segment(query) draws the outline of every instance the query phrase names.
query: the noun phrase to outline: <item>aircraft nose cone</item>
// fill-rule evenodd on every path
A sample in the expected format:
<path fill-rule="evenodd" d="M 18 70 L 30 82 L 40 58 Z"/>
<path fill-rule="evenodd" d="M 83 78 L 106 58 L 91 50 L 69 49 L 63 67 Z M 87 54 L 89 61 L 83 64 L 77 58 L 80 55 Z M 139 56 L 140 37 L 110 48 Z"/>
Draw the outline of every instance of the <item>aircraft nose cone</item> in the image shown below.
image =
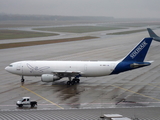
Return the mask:
<path fill-rule="evenodd" d="M 8 67 L 5 67 L 5 70 L 8 71 Z"/>
<path fill-rule="evenodd" d="M 10 70 L 8 66 L 4 68 L 6 69 L 5 70 L 8 72 L 10 72 Z"/>

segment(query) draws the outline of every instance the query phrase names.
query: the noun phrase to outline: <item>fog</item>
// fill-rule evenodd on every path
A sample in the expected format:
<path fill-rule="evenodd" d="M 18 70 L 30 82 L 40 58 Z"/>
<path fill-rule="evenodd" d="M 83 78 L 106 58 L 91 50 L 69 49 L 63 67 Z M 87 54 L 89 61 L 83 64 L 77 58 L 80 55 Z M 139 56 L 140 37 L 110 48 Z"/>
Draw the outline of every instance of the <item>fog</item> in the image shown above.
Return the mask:
<path fill-rule="evenodd" d="M 158 0 L 0 0 L 0 13 L 7 14 L 13 14 L 42 15 L 52 15 L 73 16 L 108 16 L 118 18 L 160 18 L 159 12 L 160 10 L 160 1 Z"/>

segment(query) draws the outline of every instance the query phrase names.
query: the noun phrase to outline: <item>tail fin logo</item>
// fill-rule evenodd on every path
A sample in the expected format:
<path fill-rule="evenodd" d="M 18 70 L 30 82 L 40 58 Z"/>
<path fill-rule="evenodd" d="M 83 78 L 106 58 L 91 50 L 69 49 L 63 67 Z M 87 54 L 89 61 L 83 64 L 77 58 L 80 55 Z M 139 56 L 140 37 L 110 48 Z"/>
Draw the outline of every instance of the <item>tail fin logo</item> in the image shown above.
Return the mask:
<path fill-rule="evenodd" d="M 130 55 L 130 56 L 133 60 L 141 50 L 142 51 L 148 43 L 146 43 L 145 41 L 141 43 Z"/>

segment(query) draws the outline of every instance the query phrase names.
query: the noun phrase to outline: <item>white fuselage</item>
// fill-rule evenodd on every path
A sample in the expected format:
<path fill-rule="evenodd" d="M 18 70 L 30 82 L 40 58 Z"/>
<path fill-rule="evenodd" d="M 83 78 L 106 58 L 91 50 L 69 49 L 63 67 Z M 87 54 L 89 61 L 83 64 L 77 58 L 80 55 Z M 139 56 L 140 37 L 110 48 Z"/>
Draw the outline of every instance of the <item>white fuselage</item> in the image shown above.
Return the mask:
<path fill-rule="evenodd" d="M 151 44 L 152 40 L 152 38 L 145 38 L 139 42 L 124 58 L 118 61 L 21 61 L 12 63 L 4 69 L 7 71 L 11 73 L 19 75 L 22 77 L 21 81 L 24 82 L 24 80 L 23 76 L 41 76 L 41 80 L 44 82 L 49 82 L 59 80 L 64 77 L 68 77 L 69 81 L 66 83 L 69 85 L 76 83 L 79 83 L 79 77 L 96 77 L 109 75 L 116 74 L 127 71 L 143 67 L 148 66 L 152 63 L 150 62 L 144 62 L 145 57 Z M 74 77 L 72 81 L 71 77 Z"/>
<path fill-rule="evenodd" d="M 50 74 L 63 72 L 70 73 L 68 72 L 72 73 L 77 72 L 81 74 L 81 77 L 92 77 L 105 76 L 110 74 L 114 69 L 119 62 L 120 61 L 20 61 L 11 64 L 5 68 L 8 72 L 19 75 L 24 76 L 40 76 L 43 74 Z"/>

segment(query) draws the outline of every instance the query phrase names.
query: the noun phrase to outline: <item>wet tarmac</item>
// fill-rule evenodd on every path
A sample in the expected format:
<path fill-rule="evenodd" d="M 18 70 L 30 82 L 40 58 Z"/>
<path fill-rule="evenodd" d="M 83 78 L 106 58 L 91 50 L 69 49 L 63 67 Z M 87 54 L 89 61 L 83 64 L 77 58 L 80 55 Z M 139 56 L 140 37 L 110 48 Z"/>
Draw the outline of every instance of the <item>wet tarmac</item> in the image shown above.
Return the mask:
<path fill-rule="evenodd" d="M 11 63 L 16 61 L 27 60 L 117 60 L 122 58 L 142 39 L 149 36 L 146 29 L 146 31 L 132 34 L 124 35 L 112 35 L 98 34 L 97 36 L 101 38 L 82 41 L 59 43 L 46 45 L 39 45 L 35 46 L 4 49 L 0 50 L 0 77 L 0 111 L 28 110 L 52 110 L 59 109 L 57 110 L 66 109 L 83 109 L 116 108 L 137 108 L 160 107 L 160 64 L 160 43 L 153 41 L 145 60 L 148 61 L 155 60 L 150 66 L 127 72 L 116 75 L 102 77 L 80 78 L 81 80 L 79 84 L 71 86 L 66 85 L 68 78 L 64 78 L 61 80 L 51 83 L 45 83 L 40 81 L 40 77 L 25 77 L 25 83 L 22 85 L 20 81 L 21 77 L 9 73 L 4 70 L 5 67 Z M 29 106 L 25 106 L 22 108 L 18 108 L 15 102 L 25 96 L 29 96 L 32 99 L 38 101 L 38 106 L 34 108 L 30 108 Z M 160 35 L 160 30 L 158 29 L 154 31 Z"/>

